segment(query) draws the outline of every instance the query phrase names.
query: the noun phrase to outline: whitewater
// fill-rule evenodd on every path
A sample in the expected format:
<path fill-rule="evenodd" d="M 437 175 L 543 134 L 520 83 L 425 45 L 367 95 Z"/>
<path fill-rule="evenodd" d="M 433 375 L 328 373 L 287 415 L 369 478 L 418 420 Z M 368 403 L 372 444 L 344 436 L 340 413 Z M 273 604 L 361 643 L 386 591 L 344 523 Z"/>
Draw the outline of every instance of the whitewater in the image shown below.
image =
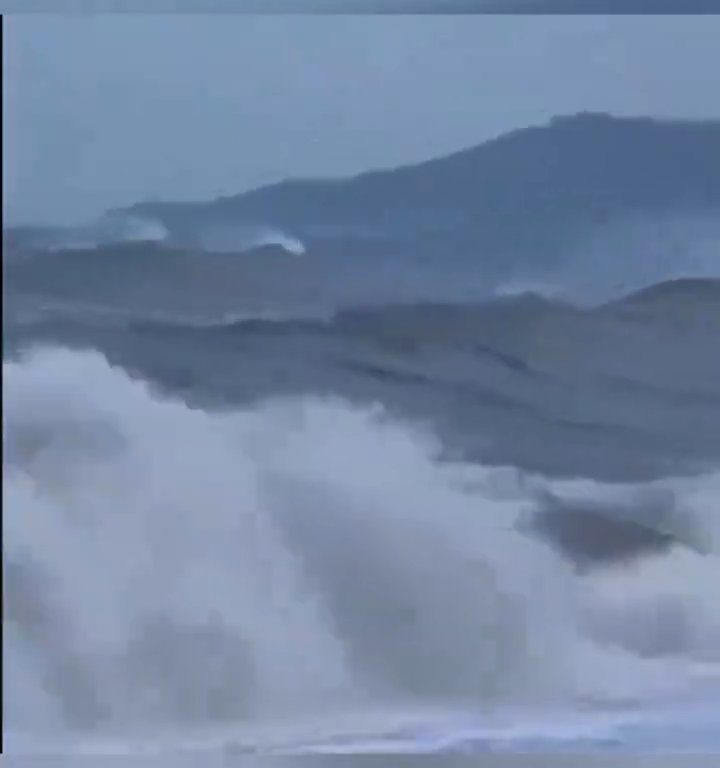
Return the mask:
<path fill-rule="evenodd" d="M 3 363 L 4 410 L 5 748 L 12 754 L 187 754 L 524 751 L 704 751 L 717 748 L 720 711 L 720 610 L 715 587 L 720 576 L 716 505 L 720 476 L 717 471 L 628 483 L 552 478 L 514 467 L 445 460 L 441 438 L 426 424 L 400 417 L 378 403 L 358 404 L 340 396 L 272 396 L 243 407 L 212 409 L 197 407 L 110 362 L 101 352 L 39 345 Z M 679 540 L 704 546 L 678 545 L 610 568 L 578 569 L 545 539 L 528 531 L 527 523 L 542 498 L 593 499 L 632 506 L 653 493 L 671 493 L 681 514 L 674 523 Z"/>

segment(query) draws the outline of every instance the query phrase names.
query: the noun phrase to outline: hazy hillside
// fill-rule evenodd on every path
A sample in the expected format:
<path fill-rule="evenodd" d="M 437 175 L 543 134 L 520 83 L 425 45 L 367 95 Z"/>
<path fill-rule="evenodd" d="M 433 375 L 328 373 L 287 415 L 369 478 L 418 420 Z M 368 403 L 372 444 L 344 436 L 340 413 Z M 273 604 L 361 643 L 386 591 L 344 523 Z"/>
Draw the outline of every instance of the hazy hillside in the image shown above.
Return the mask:
<path fill-rule="evenodd" d="M 191 239 L 207 229 L 237 225 L 276 228 L 299 238 L 310 247 L 361 241 L 368 247 L 395 253 L 411 246 L 414 252 L 469 252 L 481 254 L 486 263 L 554 257 L 589 232 L 617 221 L 643 217 L 704 213 L 720 209 L 720 122 L 681 122 L 591 114 L 557 118 L 547 125 L 519 130 L 458 153 L 413 166 L 364 174 L 347 180 L 291 180 L 244 194 L 202 203 L 140 203 L 124 213 L 158 220 L 180 239 Z"/>

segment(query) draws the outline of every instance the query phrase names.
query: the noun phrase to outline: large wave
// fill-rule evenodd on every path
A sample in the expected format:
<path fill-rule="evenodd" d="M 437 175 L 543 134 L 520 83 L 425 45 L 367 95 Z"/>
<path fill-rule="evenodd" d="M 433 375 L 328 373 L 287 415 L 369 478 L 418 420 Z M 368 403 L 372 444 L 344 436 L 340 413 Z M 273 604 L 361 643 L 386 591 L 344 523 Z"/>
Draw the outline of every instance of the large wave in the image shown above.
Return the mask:
<path fill-rule="evenodd" d="M 716 669 L 720 614 L 714 592 L 719 575 L 716 515 L 711 514 L 719 476 L 665 482 L 679 495 L 684 515 L 710 544 L 707 555 L 675 547 L 620 568 L 580 574 L 548 544 L 521 525 L 543 494 L 563 496 L 618 494 L 631 502 L 639 487 L 608 487 L 584 481 L 561 485 L 514 471 L 440 462 L 440 446 L 431 433 L 395 420 L 382 409 L 314 398 L 276 400 L 232 413 L 209 413 L 163 397 L 96 354 L 45 349 L 4 364 L 4 480 L 6 728 L 33 733 L 70 730 L 119 733 L 222 722 L 264 723 L 285 718 L 384 706 L 593 701 L 597 703 L 677 693 Z M 679 625 L 685 634 L 654 646 L 650 639 Z"/>

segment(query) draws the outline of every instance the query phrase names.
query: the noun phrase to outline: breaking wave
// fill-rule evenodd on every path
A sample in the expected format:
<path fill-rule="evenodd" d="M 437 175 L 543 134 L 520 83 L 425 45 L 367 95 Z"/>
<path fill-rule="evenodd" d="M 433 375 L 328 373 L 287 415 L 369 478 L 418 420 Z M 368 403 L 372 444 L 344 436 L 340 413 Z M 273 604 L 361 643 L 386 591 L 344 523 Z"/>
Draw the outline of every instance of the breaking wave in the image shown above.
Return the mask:
<path fill-rule="evenodd" d="M 255 226 L 239 223 L 218 223 L 204 225 L 192 233 L 191 240 L 205 250 L 211 252 L 218 252 L 241 253 L 269 246 L 277 246 L 287 253 L 296 256 L 303 255 L 306 251 L 305 245 L 300 239 L 274 227 L 260 226 Z"/>
<path fill-rule="evenodd" d="M 5 407 L 3 481 L 5 561 L 5 725 L 9 730 L 40 733 L 62 730 L 115 733 L 227 723 L 265 723 L 289 717 L 383 707 L 591 701 L 596 705 L 688 693 L 719 673 L 720 615 L 714 588 L 720 576 L 717 517 L 712 508 L 720 480 L 717 474 L 659 483 L 678 495 L 681 514 L 708 546 L 703 553 L 682 546 L 640 557 L 625 565 L 584 573 L 523 524 L 549 492 L 566 499 L 614 495 L 630 505 L 645 486 L 606 486 L 588 481 L 560 484 L 513 470 L 440 462 L 441 444 L 430 432 L 393 418 L 384 409 L 319 398 L 278 399 L 233 412 L 210 413 L 164 397 L 96 354 L 44 348 L 3 365 Z"/>

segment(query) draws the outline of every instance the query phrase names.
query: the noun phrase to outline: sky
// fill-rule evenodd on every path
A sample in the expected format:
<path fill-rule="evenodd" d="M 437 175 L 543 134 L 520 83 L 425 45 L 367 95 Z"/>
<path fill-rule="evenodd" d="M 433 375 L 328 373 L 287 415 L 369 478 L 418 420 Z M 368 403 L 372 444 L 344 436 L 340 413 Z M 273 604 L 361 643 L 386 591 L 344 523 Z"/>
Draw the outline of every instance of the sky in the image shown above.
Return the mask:
<path fill-rule="evenodd" d="M 585 110 L 664 117 L 719 118 L 720 16 L 285 16 L 77 15 L 59 16 L 10 16 L 4 24 L 3 153 L 4 223 L 72 224 L 88 220 L 106 209 L 148 199 L 205 199 L 231 194 L 290 177 L 339 176 L 419 161 L 471 146 L 512 129 L 545 122 L 553 116 Z"/>
<path fill-rule="evenodd" d="M 0 12 L 115 12 L 170 13 L 186 12 L 203 13 L 213 12 L 240 13 L 516 13 L 549 13 L 598 14 L 609 13 L 632 14 L 660 14 L 719 13 L 720 0 L 0 0 Z"/>

